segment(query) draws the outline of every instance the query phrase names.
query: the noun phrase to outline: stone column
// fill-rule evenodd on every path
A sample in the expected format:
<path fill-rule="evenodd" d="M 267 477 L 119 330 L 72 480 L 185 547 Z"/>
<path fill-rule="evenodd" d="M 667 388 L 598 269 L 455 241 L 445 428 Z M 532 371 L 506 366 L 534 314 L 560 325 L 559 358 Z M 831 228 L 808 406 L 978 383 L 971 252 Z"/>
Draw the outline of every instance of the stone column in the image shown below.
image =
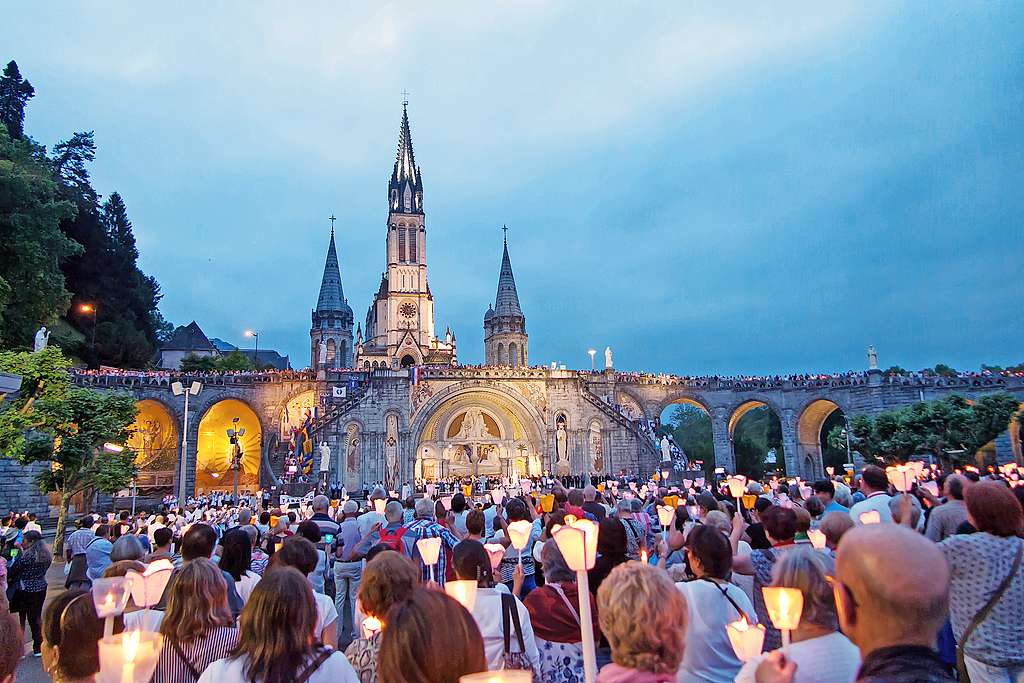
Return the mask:
<path fill-rule="evenodd" d="M 798 444 L 796 418 L 795 410 L 790 409 L 784 409 L 779 416 L 782 435 L 782 442 L 784 454 L 786 473 L 791 477 L 800 475 L 800 471 L 798 463 L 801 462 Z"/>
<path fill-rule="evenodd" d="M 729 473 L 735 473 L 735 457 L 729 431 L 729 410 L 723 407 L 712 408 L 711 416 L 715 462 L 715 467 L 722 467 Z"/>

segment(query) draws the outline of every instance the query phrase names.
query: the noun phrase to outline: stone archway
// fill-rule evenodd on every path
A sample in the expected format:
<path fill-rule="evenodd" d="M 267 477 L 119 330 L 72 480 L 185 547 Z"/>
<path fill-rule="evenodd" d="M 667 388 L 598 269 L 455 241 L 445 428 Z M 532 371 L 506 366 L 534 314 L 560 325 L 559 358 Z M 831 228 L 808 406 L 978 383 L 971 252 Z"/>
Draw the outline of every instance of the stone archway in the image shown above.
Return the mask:
<path fill-rule="evenodd" d="M 140 469 L 135 481 L 141 492 L 154 495 L 173 492 L 175 473 L 179 455 L 180 435 L 177 419 L 172 410 L 161 401 L 153 399 L 144 399 L 135 403 L 139 411 L 126 445 L 136 453 L 136 463 Z"/>
<path fill-rule="evenodd" d="M 782 438 L 782 417 L 778 408 L 765 398 L 752 398 L 744 401 L 731 410 L 728 423 L 729 448 L 738 473 L 759 477 L 765 471 L 780 469 L 785 461 L 785 445 Z M 774 432 L 778 438 L 778 449 L 769 442 L 765 444 L 766 448 L 765 452 L 753 452 L 748 448 L 737 449 L 737 430 L 749 415 L 752 420 L 755 416 L 754 411 L 767 411 L 769 423 L 765 425 L 769 439 Z M 774 449 L 774 460 L 769 459 L 770 454 Z M 741 428 L 739 438 L 743 436 Z M 747 441 L 746 446 L 751 445 Z"/>
<path fill-rule="evenodd" d="M 475 475 L 497 477 L 539 475 L 544 468 L 545 443 L 543 437 L 543 421 L 535 410 L 514 393 L 493 385 L 470 384 L 450 386 L 430 399 L 417 413 L 412 425 L 415 476 L 428 480 Z"/>
<path fill-rule="evenodd" d="M 258 414 L 245 402 L 237 398 L 226 398 L 215 402 L 207 408 L 198 425 L 195 466 L 195 490 L 197 494 L 214 490 L 229 490 L 233 487 L 232 448 L 227 429 L 246 430 L 237 445 L 242 449 L 238 477 L 240 491 L 256 491 L 259 487 L 262 458 L 262 425 Z"/>
<path fill-rule="evenodd" d="M 797 442 L 797 454 L 796 462 L 800 464 L 801 472 L 793 473 L 807 480 L 823 476 L 824 472 L 821 443 L 823 425 L 828 417 L 837 410 L 842 410 L 841 406 L 830 399 L 819 398 L 811 401 L 805 405 L 798 417 L 796 430 Z"/>

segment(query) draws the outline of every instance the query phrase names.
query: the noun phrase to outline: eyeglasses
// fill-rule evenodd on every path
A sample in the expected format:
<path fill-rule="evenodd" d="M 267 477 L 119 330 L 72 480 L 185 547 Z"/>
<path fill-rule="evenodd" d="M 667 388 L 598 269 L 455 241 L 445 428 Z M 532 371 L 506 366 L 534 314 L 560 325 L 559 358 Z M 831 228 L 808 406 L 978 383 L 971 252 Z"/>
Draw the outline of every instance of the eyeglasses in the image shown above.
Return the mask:
<path fill-rule="evenodd" d="M 855 608 L 859 608 L 859 604 L 853 592 L 848 586 L 832 575 L 826 575 L 825 578 L 832 588 L 837 606 L 841 600 L 847 601 Z"/>

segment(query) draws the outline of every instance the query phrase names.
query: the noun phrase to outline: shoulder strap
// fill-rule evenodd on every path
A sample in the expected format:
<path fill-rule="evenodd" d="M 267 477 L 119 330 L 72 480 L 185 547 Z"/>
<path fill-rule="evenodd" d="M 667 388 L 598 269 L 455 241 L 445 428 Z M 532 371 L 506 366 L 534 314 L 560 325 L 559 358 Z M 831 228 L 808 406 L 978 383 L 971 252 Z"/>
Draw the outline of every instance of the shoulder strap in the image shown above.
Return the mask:
<path fill-rule="evenodd" d="M 192 662 L 187 657 L 184 653 L 180 645 L 176 639 L 171 639 L 170 642 L 173 649 L 186 668 L 190 676 L 192 681 L 197 681 L 200 677 L 200 673 Z"/>
<path fill-rule="evenodd" d="M 295 680 L 295 683 L 306 683 L 322 664 L 331 656 L 332 650 L 325 647 L 320 647 L 313 659 L 306 666 Z"/>
<path fill-rule="evenodd" d="M 581 622 L 578 613 L 575 607 L 571 604 L 561 586 L 556 583 L 550 583 L 550 587 L 558 594 L 573 616 L 579 626 Z"/>
<path fill-rule="evenodd" d="M 715 586 L 737 611 L 742 618 L 748 623 L 752 623 L 747 614 L 728 593 L 728 588 L 706 578 L 700 579 L 707 582 Z"/>
<path fill-rule="evenodd" d="M 502 609 L 502 620 L 503 642 L 504 654 L 507 656 L 510 652 L 510 622 L 509 607 L 507 598 L 511 597 L 504 593 L 500 593 L 500 598 Z"/>
<path fill-rule="evenodd" d="M 503 642 L 505 656 L 511 654 L 510 643 L 511 634 L 510 625 L 511 618 L 511 624 L 514 628 L 520 653 L 526 653 L 517 607 L 515 603 L 515 599 L 511 594 L 501 593 L 502 612 Z"/>
<path fill-rule="evenodd" d="M 519 648 L 519 652 L 525 655 L 526 651 L 525 646 L 520 619 L 517 602 L 514 596 L 509 595 L 507 603 L 513 626 L 515 630 L 516 637 Z"/>
<path fill-rule="evenodd" d="M 1018 546 L 1016 555 L 1010 571 L 982 609 L 976 614 L 960 639 L 958 647 L 958 655 L 962 654 L 966 644 L 973 633 L 985 620 L 1008 589 L 1013 579 L 1019 571 L 1024 553 L 1024 541 L 1018 539 Z"/>

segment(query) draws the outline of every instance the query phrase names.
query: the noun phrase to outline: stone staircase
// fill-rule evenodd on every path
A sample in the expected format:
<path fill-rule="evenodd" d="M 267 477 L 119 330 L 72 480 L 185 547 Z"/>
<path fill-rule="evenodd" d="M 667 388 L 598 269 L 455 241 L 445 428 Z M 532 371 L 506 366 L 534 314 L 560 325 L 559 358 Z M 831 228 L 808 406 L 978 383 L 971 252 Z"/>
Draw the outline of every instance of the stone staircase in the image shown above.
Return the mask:
<path fill-rule="evenodd" d="M 659 457 L 658 449 L 650 436 L 638 429 L 632 420 L 617 411 L 605 401 L 591 391 L 582 379 L 579 383 L 580 394 L 583 398 L 596 407 L 611 420 L 630 431 L 637 439 L 641 449 L 648 455 Z"/>

